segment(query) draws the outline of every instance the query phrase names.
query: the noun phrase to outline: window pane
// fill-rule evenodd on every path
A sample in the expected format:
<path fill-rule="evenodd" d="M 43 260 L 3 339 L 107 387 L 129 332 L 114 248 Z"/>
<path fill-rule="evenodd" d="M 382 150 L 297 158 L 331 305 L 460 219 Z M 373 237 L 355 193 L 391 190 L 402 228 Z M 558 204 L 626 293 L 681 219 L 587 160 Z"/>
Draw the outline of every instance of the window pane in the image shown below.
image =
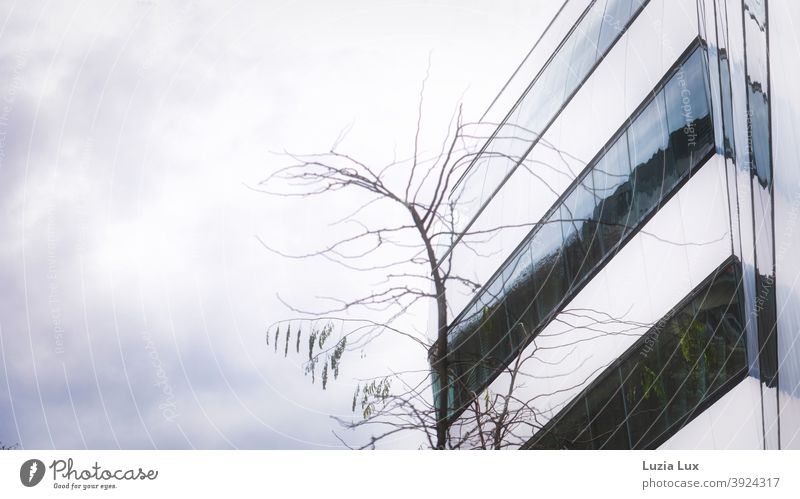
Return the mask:
<path fill-rule="evenodd" d="M 530 248 L 526 243 L 520 249 L 512 260 L 508 268 L 504 273 L 504 286 L 506 294 L 506 308 L 509 320 L 510 334 L 512 347 L 515 348 L 522 345 L 526 339 L 539 324 L 539 318 L 536 312 L 535 301 L 536 289 L 533 265 Z"/>
<path fill-rule="evenodd" d="M 658 347 L 641 358 L 634 358 L 621 367 L 625 372 L 626 379 L 624 387 L 624 393 L 626 404 L 628 408 L 628 424 L 631 434 L 631 448 L 637 448 L 642 437 L 655 428 L 655 434 L 664 429 L 665 413 L 668 401 L 673 393 L 667 391 L 665 384 L 666 375 L 676 373 L 671 368 L 669 360 L 676 355 L 676 345 L 669 343 L 674 338 L 666 336 L 659 339 Z M 680 371 L 679 376 L 684 376 L 686 371 Z"/>
<path fill-rule="evenodd" d="M 482 306 L 481 315 L 481 327 L 479 332 L 481 353 L 480 358 L 485 370 L 491 371 L 484 376 L 484 382 L 491 376 L 490 372 L 500 366 L 510 352 L 510 344 L 508 336 L 508 325 L 506 313 L 502 278 L 497 277 L 488 287 L 485 294 L 479 302 Z"/>
<path fill-rule="evenodd" d="M 638 9 L 640 4 L 648 0 L 611 0 L 606 10 L 606 0 L 597 0 L 541 71 L 502 125 L 505 130 L 490 141 L 507 142 L 501 138 L 511 136 L 538 137 L 544 133 L 544 129 L 554 118 L 565 101 L 586 78 L 589 70 L 597 60 L 605 55 L 611 43 L 630 23 L 630 15 Z M 487 175 L 486 169 L 493 167 L 486 162 L 477 161 L 471 169 L 482 168 L 484 173 L 465 177 L 464 181 L 487 182 L 478 186 L 462 187 L 458 190 L 468 192 L 470 204 L 461 203 L 463 207 L 460 225 L 473 218 L 485 200 L 481 191 L 493 192 L 498 186 L 496 182 L 502 180 L 504 176 Z M 504 146 L 496 147 L 490 144 L 486 147 L 486 151 L 502 151 L 515 158 L 528 148 L 508 152 Z M 517 140 L 513 144 L 525 144 L 526 140 Z M 517 164 L 507 158 L 502 163 Z M 501 164 L 501 171 L 509 165 Z"/>
<path fill-rule="evenodd" d="M 594 235 L 594 227 L 590 224 L 595 206 L 592 177 L 588 175 L 572 192 L 565 200 L 560 210 L 564 243 L 564 252 L 567 271 L 572 285 L 577 284 L 593 267 L 600 260 L 599 245 L 591 245 Z"/>
<path fill-rule="evenodd" d="M 594 175 L 588 174 L 581 182 L 577 189 L 583 192 L 582 208 L 579 212 L 583 224 L 581 228 L 583 242 L 586 249 L 587 255 L 586 261 L 587 271 L 589 271 L 601 261 L 604 255 L 600 236 L 598 231 L 599 213 L 597 206 L 599 200 L 597 194 L 594 183 Z"/>
<path fill-rule="evenodd" d="M 597 59 L 597 44 L 604 12 L 604 1 L 600 0 L 595 3 L 586 14 L 579 25 L 575 29 L 570 37 L 575 39 L 574 45 L 571 47 L 569 72 L 565 86 L 567 95 L 571 94 L 578 84 L 582 82 L 588 72 Z"/>
<path fill-rule="evenodd" d="M 563 297 L 567 288 L 567 279 L 561 254 L 562 242 L 562 235 L 559 218 L 560 212 L 556 212 L 544 222 L 532 241 L 532 256 L 534 263 L 534 278 L 538 286 L 535 300 L 538 312 L 542 318 L 551 313 Z"/>
<path fill-rule="evenodd" d="M 703 403 L 720 395 L 745 376 L 747 365 L 745 347 L 740 264 L 736 260 L 715 272 L 709 283 L 694 291 L 683 306 L 657 323 L 622 360 L 619 366 L 604 372 L 592 387 L 579 396 L 563 414 L 557 416 L 536 435 L 534 447 L 543 448 L 568 447 L 570 442 L 557 436 L 570 433 L 571 429 L 561 427 L 563 421 L 572 421 L 570 412 L 577 411 L 580 419 L 582 402 L 586 403 L 594 448 L 612 449 L 655 448 L 699 413 Z M 585 442 L 574 442 L 574 448 L 584 448 Z M 552 431 L 557 438 L 548 436 Z"/>
<path fill-rule="evenodd" d="M 714 147 L 709 104 L 704 50 L 697 49 L 646 106 L 581 176 L 581 180 L 569 188 L 562 202 L 551 209 L 553 213 L 532 232 L 525 243 L 504 266 L 498 277 L 476 298 L 473 310 L 450 328 L 448 339 L 455 348 L 465 348 L 460 360 L 475 363 L 475 369 L 463 369 L 464 389 L 456 393 L 458 397 L 480 389 L 533 335 L 551 320 L 557 306 L 570 298 L 572 292 L 604 259 L 611 258 L 625 237 L 640 224 L 643 216 L 657 209 L 674 187 Z M 632 417 L 645 419 L 632 421 L 627 430 L 648 435 L 650 431 L 644 424 L 653 424 L 648 404 L 665 402 L 657 398 L 662 391 L 678 394 L 689 390 L 687 397 L 697 397 L 696 389 L 672 384 L 670 379 L 660 378 L 654 383 L 652 365 L 629 366 L 630 381 L 620 393 L 622 405 L 639 404 L 642 411 L 632 413 Z M 667 427 L 686 410 L 678 407 L 673 415 L 669 402 L 660 426 Z M 553 90 L 563 93 L 563 80 L 560 89 L 554 81 L 565 76 L 552 70 Z M 557 69 L 565 57 L 562 53 L 550 64 Z M 703 366 L 707 370 L 718 370 L 716 363 Z M 657 360 L 669 366 L 670 358 Z M 719 341 L 715 339 L 709 349 L 713 350 Z"/>
<path fill-rule="evenodd" d="M 456 348 L 450 352 L 451 357 L 449 367 L 453 375 L 452 385 L 455 399 L 451 405 L 455 411 L 460 408 L 466 401 L 470 399 L 471 386 L 478 386 L 478 382 L 484 377 L 480 360 L 481 356 L 479 338 L 477 328 L 460 337 L 457 344 Z"/>
<path fill-rule="evenodd" d="M 749 97 L 749 106 L 751 114 L 751 146 L 753 151 L 751 155 L 755 172 L 762 186 L 765 187 L 772 183 L 769 149 L 769 104 L 768 97 L 758 85 L 749 85 L 748 91 Z"/>
<path fill-rule="evenodd" d="M 629 147 L 634 179 L 634 204 L 633 223 L 642 219 L 645 214 L 658 205 L 661 198 L 661 192 L 664 173 L 664 159 L 668 141 L 668 137 L 664 99 L 663 94 L 659 93 L 634 121 L 629 130 Z"/>
<path fill-rule="evenodd" d="M 604 52 L 623 30 L 630 16 L 633 0 L 608 0 L 603 17 L 603 22 L 598 43 L 600 53 Z"/>
<path fill-rule="evenodd" d="M 592 443 L 591 433 L 587 416 L 587 406 L 585 401 L 581 401 L 568 411 L 555 416 L 559 418 L 553 426 L 553 431 L 547 432 L 543 439 L 535 443 L 531 448 L 536 449 L 592 449 Z"/>
<path fill-rule="evenodd" d="M 618 370 L 614 369 L 608 382 L 600 385 L 588 395 L 589 416 L 593 438 L 593 448 L 598 449 L 629 449 L 629 441 L 626 423 L 626 412 L 618 375 Z"/>
<path fill-rule="evenodd" d="M 733 131 L 734 127 L 731 88 L 731 79 L 727 51 L 721 47 L 719 53 L 720 65 L 719 63 L 722 97 L 723 131 L 724 135 L 723 139 L 726 158 L 735 158 L 735 152 Z"/>
<path fill-rule="evenodd" d="M 650 354 L 660 362 L 664 363 L 675 358 L 669 369 L 662 375 L 662 383 L 667 393 L 677 394 L 666 409 L 663 416 L 663 425 L 669 425 L 676 424 L 691 408 L 691 400 L 688 396 L 688 390 L 684 390 L 686 383 L 686 370 L 679 367 L 678 361 L 684 356 L 680 347 L 681 341 L 689 331 L 694 328 L 696 333 L 699 323 L 694 322 L 697 315 L 697 310 L 695 304 L 691 304 L 678 313 L 661 334 L 665 336 L 654 348 Z"/>
<path fill-rule="evenodd" d="M 633 193 L 631 180 L 630 165 L 628 155 L 627 136 L 623 135 L 611 146 L 592 171 L 597 213 L 595 217 L 599 220 L 598 233 L 604 254 L 610 252 L 628 231 L 628 218 L 631 210 Z"/>
<path fill-rule="evenodd" d="M 572 215 L 569 210 L 564 204 L 559 211 L 559 218 L 561 219 L 562 233 L 564 244 L 562 252 L 564 259 L 566 271 L 568 288 L 581 277 L 581 273 L 583 261 L 583 250 L 580 239 L 580 233 L 575 226 L 578 224 L 572 221 Z"/>
<path fill-rule="evenodd" d="M 699 50 L 694 52 L 666 85 L 665 90 L 670 147 L 674 164 L 670 164 L 666 183 L 670 184 L 675 179 L 681 178 L 714 148 L 713 128 L 709 107 L 704 52 Z"/>
<path fill-rule="evenodd" d="M 563 103 L 565 94 L 565 84 L 569 67 L 569 50 L 572 40 L 568 40 L 555 55 L 523 100 L 521 104 L 522 108 L 519 117 L 519 125 L 535 134 L 540 133 Z"/>

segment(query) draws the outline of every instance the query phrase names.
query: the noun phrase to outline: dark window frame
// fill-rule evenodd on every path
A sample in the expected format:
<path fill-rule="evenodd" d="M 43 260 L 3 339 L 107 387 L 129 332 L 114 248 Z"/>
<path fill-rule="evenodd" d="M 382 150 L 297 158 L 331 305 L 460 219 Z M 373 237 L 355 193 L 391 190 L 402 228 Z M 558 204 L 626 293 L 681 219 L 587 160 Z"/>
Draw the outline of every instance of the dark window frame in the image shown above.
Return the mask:
<path fill-rule="evenodd" d="M 665 89 L 667 84 L 690 59 L 695 51 L 701 51 L 705 72 L 708 73 L 706 43 L 699 36 L 692 40 L 672 65 L 619 129 L 614 132 L 611 137 L 544 214 L 542 220 L 557 217 L 560 209 L 569 195 L 581 184 L 586 176 L 591 174 L 598 161 L 615 142 L 627 134 L 629 128 L 649 104 Z M 689 170 L 653 208 L 642 216 L 632 229 L 626 231 L 617 243 L 597 265 L 571 286 L 567 286 L 568 290 L 554 308 L 545 318 L 541 318 L 542 311 L 538 311 L 540 322 L 536 328 L 528 333 L 528 337 L 512 354 L 512 358 L 520 353 L 549 323 L 563 308 L 593 277 L 597 275 L 622 247 L 630 241 L 647 223 L 682 187 L 708 160 L 716 154 L 716 147 L 712 147 L 706 154 L 699 158 L 696 165 L 690 165 Z M 530 241 L 543 226 L 539 222 L 477 292 L 473 298 L 455 318 L 448 327 L 448 332 L 454 329 L 487 289 L 496 279 L 500 278 L 508 265 L 517 257 L 519 252 L 529 248 Z M 458 407 L 451 407 L 450 422 L 455 421 L 466 408 L 467 402 Z M 486 388 L 502 373 L 502 368 L 491 374 L 478 392 Z M 464 341 L 457 338 L 450 339 L 448 334 L 448 345 L 456 344 L 456 348 L 448 349 L 449 356 Z M 710 92 L 708 86 L 710 79 L 705 73 L 706 90 Z M 709 112 L 712 120 L 711 108 L 712 104 L 708 102 Z M 563 253 L 559 252 L 559 261 L 563 260 Z M 456 381 L 447 380 L 451 385 Z"/>
<path fill-rule="evenodd" d="M 650 336 L 653 328 L 651 328 L 638 339 L 627 349 L 585 388 L 572 399 L 521 447 L 524 450 L 530 449 L 567 415 L 577 404 L 584 403 L 588 395 L 603 384 L 607 377 L 640 352 Z M 669 431 L 663 433 L 653 440 L 648 441 L 648 448 L 656 448 L 665 442 L 687 424 L 712 405 L 748 376 L 749 365 L 745 354 L 745 363 L 741 368 L 718 386 L 690 411 L 679 418 L 669 426 Z M 732 266 L 735 268 L 739 309 L 739 315 L 742 319 L 746 319 L 743 287 L 743 272 L 740 260 L 734 255 L 730 255 L 695 287 L 676 305 L 667 313 L 664 317 L 674 317 L 704 293 L 720 274 Z M 747 346 L 746 337 L 746 328 L 743 322 L 739 340 L 746 350 Z M 619 386 L 617 392 L 621 391 L 623 385 Z M 663 322 L 663 318 L 655 323 Z"/>
<path fill-rule="evenodd" d="M 564 97 L 563 102 L 550 120 L 537 135 L 541 138 L 552 125 L 594 72 L 608 55 L 613 48 L 647 6 L 651 0 L 634 0 L 633 4 L 636 10 L 631 12 L 630 16 L 625 25 L 613 38 L 604 52 L 589 69 L 582 81 L 575 87 L 569 95 Z M 515 112 L 522 101 L 539 78 L 542 72 L 562 47 L 572 33 L 594 5 L 596 1 L 592 1 L 583 12 L 575 25 L 559 44 L 540 71 L 534 78 L 513 106 L 481 148 L 450 190 L 449 196 L 453 195 L 458 187 L 480 159 L 494 138 L 505 125 L 511 115 Z M 506 182 L 530 153 L 539 141 L 538 137 L 532 142 L 515 166 L 511 168 L 502 180 L 494 187 L 492 192 L 473 215 L 461 233 L 457 236 L 443 255 L 442 260 L 450 253 L 473 224 Z"/>

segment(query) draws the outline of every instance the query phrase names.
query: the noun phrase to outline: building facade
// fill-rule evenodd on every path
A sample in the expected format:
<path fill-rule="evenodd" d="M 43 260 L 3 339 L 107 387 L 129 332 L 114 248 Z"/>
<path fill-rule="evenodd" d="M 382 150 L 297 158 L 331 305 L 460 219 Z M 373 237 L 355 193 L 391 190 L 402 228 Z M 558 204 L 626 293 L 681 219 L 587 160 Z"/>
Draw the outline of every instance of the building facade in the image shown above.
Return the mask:
<path fill-rule="evenodd" d="M 796 92 L 800 9 L 796 2 L 757 0 L 567 0 L 542 36 L 487 111 L 483 121 L 497 124 L 494 132 L 451 192 L 458 235 L 441 250 L 456 272 L 479 284 L 481 289 L 449 289 L 448 384 L 452 434 L 475 431 L 463 415 L 475 398 L 514 386 L 512 402 L 523 408 L 528 420 L 515 429 L 521 448 L 633 449 L 638 448 L 800 448 L 800 257 L 800 230 L 794 230 L 800 210 L 800 93 Z"/>

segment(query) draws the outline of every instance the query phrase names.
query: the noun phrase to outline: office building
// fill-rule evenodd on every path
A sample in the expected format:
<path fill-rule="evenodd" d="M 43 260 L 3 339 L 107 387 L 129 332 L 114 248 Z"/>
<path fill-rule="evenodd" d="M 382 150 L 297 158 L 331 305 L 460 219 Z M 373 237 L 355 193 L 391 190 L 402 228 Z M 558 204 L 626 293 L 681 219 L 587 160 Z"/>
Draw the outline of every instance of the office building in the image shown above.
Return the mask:
<path fill-rule="evenodd" d="M 449 288 L 449 409 L 453 435 L 476 430 L 463 417 L 477 396 L 504 392 L 515 375 L 513 401 L 528 419 L 517 427 L 519 447 L 535 449 L 746 448 L 800 448 L 800 257 L 800 166 L 800 94 L 797 90 L 800 4 L 775 0 L 568 0 L 487 111 L 484 120 L 498 126 L 451 192 L 459 235 L 443 250 L 456 272 L 480 284 L 480 290 Z"/>

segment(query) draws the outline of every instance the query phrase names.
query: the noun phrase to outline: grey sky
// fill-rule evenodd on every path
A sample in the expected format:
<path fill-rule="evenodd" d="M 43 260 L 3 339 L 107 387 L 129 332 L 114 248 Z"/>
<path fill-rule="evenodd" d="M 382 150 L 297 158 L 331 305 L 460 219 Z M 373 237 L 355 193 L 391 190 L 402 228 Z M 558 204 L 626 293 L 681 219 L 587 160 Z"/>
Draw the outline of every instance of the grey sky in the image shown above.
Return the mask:
<path fill-rule="evenodd" d="M 30 448 L 311 448 L 338 446 L 329 414 L 349 415 L 352 378 L 388 365 L 425 366 L 419 352 L 375 343 L 365 359 L 348 364 L 343 380 L 324 392 L 304 379 L 294 358 L 274 354 L 264 346 L 264 325 L 287 314 L 275 292 L 302 306 L 314 306 L 314 295 L 356 292 L 370 282 L 319 262 L 288 262 L 265 252 L 254 235 L 287 250 L 307 249 L 317 235 L 324 240 L 326 222 L 356 201 L 342 198 L 325 205 L 271 199 L 246 188 L 264 178 L 279 162 L 269 151 L 326 151 L 344 127 L 353 124 L 343 148 L 369 161 L 385 161 L 411 152 L 418 92 L 431 53 L 431 71 L 426 90 L 423 147 L 436 148 L 456 103 L 463 100 L 467 117 L 476 120 L 530 47 L 561 3 L 538 1 L 463 2 L 315 1 L 222 2 L 110 1 L 57 2 L 4 0 L 0 6 L 0 336 L 0 440 Z M 424 331 L 426 316 L 409 316 L 407 325 Z M 413 438 L 390 443 L 398 447 L 417 446 Z"/>

